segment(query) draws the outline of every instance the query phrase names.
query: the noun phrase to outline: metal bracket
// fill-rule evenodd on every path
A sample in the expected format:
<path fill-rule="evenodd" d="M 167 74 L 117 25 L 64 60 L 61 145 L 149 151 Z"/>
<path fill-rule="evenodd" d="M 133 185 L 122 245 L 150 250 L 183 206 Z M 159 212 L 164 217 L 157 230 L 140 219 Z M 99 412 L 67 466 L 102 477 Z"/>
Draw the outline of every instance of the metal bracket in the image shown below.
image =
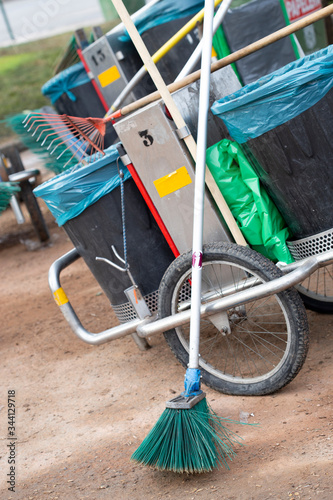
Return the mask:
<path fill-rule="evenodd" d="M 112 245 L 113 254 L 127 267 L 122 268 L 113 262 L 105 258 L 100 257 L 96 257 L 96 260 L 103 261 L 121 272 L 127 272 L 129 278 L 133 286 L 123 291 L 127 297 L 132 305 L 139 319 L 144 319 L 151 316 L 151 313 L 143 297 L 141 292 L 134 279 L 129 269 L 129 264 L 126 266 L 126 262 L 123 258 L 119 256 L 114 246 Z M 140 349 L 141 350 L 146 350 L 151 348 L 146 339 L 139 337 L 137 333 L 132 333 L 132 337 Z"/>
<path fill-rule="evenodd" d="M 123 291 L 131 303 L 138 316 L 140 319 L 144 319 L 151 316 L 151 313 L 148 307 L 140 290 L 137 286 L 133 286 Z"/>
<path fill-rule="evenodd" d="M 123 268 L 108 259 L 101 257 L 96 256 L 98 257 L 94 258 L 98 261 L 102 261 L 113 267 L 121 272 L 127 272 L 128 276 L 134 287 L 138 287 L 137 286 L 131 273 L 129 269 L 129 264 L 126 265 L 128 266 Z M 116 250 L 114 246 L 112 245 L 111 247 L 113 251 L 115 256 L 124 264 L 125 264 L 125 260 L 121 257 L 119 255 Z"/>
<path fill-rule="evenodd" d="M 116 147 L 121 160 L 124 165 L 127 166 L 132 163 L 130 158 L 126 152 L 126 151 L 122 144 L 118 144 Z"/>
<path fill-rule="evenodd" d="M 179 139 L 183 139 L 191 135 L 191 133 L 187 125 L 186 125 L 181 128 L 175 130 L 176 133 Z"/>
<path fill-rule="evenodd" d="M 127 264 L 127 267 L 123 268 L 110 261 L 107 259 L 96 257 L 96 260 L 100 260 L 104 261 L 115 268 L 122 272 L 127 272 L 133 286 L 128 288 L 124 292 L 132 304 L 137 314 L 140 319 L 144 319 L 152 315 L 145 301 L 141 292 L 132 275 L 129 270 L 129 264 Z M 116 257 L 125 265 L 125 260 L 118 254 L 114 246 L 112 245 L 112 249 Z"/>
<path fill-rule="evenodd" d="M 231 329 L 229 320 L 228 313 L 227 311 L 221 311 L 221 312 L 214 314 L 209 317 L 209 321 L 217 328 L 220 333 L 224 336 L 228 334 L 231 334 Z"/>
<path fill-rule="evenodd" d="M 131 160 L 127 154 L 123 156 L 120 156 L 120 159 L 125 166 L 127 166 L 132 163 Z"/>
<path fill-rule="evenodd" d="M 207 393 L 201 392 L 200 394 L 193 396 L 185 397 L 181 395 L 178 396 L 166 402 L 166 408 L 177 409 L 190 409 L 193 407 L 203 399 L 205 398 L 206 394 Z"/>
<path fill-rule="evenodd" d="M 74 32 L 76 42 L 79 48 L 82 49 L 86 48 L 89 44 L 85 31 L 82 27 L 81 29 L 76 30 L 75 33 Z"/>
<path fill-rule="evenodd" d="M 121 61 L 125 59 L 125 57 L 124 53 L 120 50 L 116 52 L 115 55 L 118 61 Z"/>

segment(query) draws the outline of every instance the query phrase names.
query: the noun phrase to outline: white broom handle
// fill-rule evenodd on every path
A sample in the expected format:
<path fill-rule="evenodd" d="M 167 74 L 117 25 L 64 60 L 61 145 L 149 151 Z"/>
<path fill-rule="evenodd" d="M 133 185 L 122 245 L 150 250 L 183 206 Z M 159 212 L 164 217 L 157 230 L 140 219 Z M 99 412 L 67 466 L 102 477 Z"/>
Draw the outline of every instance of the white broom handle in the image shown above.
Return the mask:
<path fill-rule="evenodd" d="M 168 109 L 178 129 L 182 129 L 186 125 L 182 116 L 173 100 L 171 95 L 165 83 L 151 57 L 122 1 L 123 0 L 112 0 L 113 4 L 116 9 L 119 16 L 123 22 L 127 30 L 132 41 L 157 88 L 160 95 Z M 206 184 L 222 215 L 236 243 L 243 245 L 247 244 L 223 196 L 215 182 L 209 170 L 207 168 L 206 177 Z M 192 136 L 191 134 L 183 139 L 193 159 L 196 160 L 196 144 Z"/>
<path fill-rule="evenodd" d="M 203 38 L 199 43 L 187 62 L 175 80 L 176 82 L 180 80 L 186 76 L 192 71 L 199 60 L 203 47 Z M 215 33 L 222 22 L 233 0 L 223 0 L 223 1 L 219 8 L 214 17 L 213 26 L 213 30 L 212 37 Z"/>
<path fill-rule="evenodd" d="M 204 207 L 205 185 L 206 156 L 207 138 L 207 122 L 209 105 L 212 43 L 214 8 L 214 0 L 205 0 L 205 12 L 202 45 L 201 69 L 199 101 L 197 145 L 197 154 L 195 174 L 194 210 L 193 225 L 191 299 L 190 339 L 189 346 L 189 363 L 188 368 L 193 369 L 199 369 L 200 314 L 201 300 L 201 286 L 203 242 Z"/>

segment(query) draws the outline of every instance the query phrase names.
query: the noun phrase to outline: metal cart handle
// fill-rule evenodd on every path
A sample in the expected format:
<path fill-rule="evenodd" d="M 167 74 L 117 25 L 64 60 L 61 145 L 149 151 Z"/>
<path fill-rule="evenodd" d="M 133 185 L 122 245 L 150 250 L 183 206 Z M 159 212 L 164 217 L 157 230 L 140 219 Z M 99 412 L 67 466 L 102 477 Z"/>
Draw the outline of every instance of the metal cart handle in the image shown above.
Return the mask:
<path fill-rule="evenodd" d="M 175 315 L 160 319 L 153 316 L 148 319 L 136 319 L 126 323 L 95 334 L 88 331 L 83 327 L 60 284 L 60 272 L 81 257 L 75 248 L 53 262 L 49 271 L 49 285 L 57 304 L 74 333 L 82 340 L 90 344 L 97 345 L 131 334 L 136 333 L 142 338 L 174 328 L 183 324 L 189 323 L 190 315 L 190 310 L 183 311 Z M 219 299 L 201 306 L 201 316 L 205 317 L 230 308 L 244 304 L 256 298 L 260 298 L 280 292 L 301 282 L 319 268 L 333 263 L 333 250 L 287 265 L 279 264 L 285 275 L 272 281 L 257 286 Z"/>
<path fill-rule="evenodd" d="M 99 333 L 92 333 L 85 329 L 80 321 L 73 308 L 65 292 L 61 286 L 60 279 L 60 273 L 69 266 L 81 257 L 76 248 L 74 248 L 55 261 L 54 261 L 49 270 L 49 285 L 56 303 L 59 307 L 66 320 L 75 334 L 82 340 L 87 343 L 94 345 L 99 345 L 111 340 L 117 339 L 129 334 L 136 334 L 136 330 L 138 326 L 143 324 L 147 321 L 139 319 L 136 319 L 126 323 L 106 330 Z"/>

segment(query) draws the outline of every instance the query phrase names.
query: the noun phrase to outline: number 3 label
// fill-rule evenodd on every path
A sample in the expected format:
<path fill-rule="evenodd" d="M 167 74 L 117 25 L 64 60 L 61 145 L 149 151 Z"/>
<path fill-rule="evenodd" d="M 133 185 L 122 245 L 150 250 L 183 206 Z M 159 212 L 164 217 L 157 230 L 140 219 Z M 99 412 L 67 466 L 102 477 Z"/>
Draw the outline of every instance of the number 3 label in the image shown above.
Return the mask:
<path fill-rule="evenodd" d="M 148 133 L 148 128 L 147 130 L 141 131 L 138 133 L 140 137 L 144 139 L 143 142 L 144 146 L 148 147 L 152 145 L 154 141 L 153 137 L 149 134 Z"/>

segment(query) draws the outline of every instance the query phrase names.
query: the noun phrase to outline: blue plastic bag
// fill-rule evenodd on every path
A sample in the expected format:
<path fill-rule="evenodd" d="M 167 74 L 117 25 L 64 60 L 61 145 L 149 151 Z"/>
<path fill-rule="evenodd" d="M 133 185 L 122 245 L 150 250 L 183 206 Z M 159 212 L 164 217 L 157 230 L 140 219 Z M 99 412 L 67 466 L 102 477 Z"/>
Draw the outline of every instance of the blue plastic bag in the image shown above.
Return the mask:
<path fill-rule="evenodd" d="M 322 50 L 289 64 L 278 70 L 244 87 L 238 91 L 214 103 L 211 109 L 214 114 L 219 116 L 225 123 L 232 138 L 237 142 L 242 143 L 259 136 L 272 129 L 290 120 L 310 108 L 323 98 L 333 85 L 333 45 Z"/>
<path fill-rule="evenodd" d="M 120 185 L 120 178 L 118 170 L 117 161 L 119 154 L 115 146 L 112 146 L 105 150 L 105 155 L 93 162 L 83 166 L 79 164 L 40 185 L 34 189 L 34 194 L 44 200 L 57 222 L 59 226 L 61 226 L 81 213 L 88 207 L 113 190 Z M 124 174 L 124 182 L 131 177 L 127 168 L 121 162 L 120 166 Z"/>
<path fill-rule="evenodd" d="M 53 104 L 65 93 L 72 101 L 76 102 L 76 96 L 70 90 L 74 88 L 90 82 L 90 79 L 82 63 L 80 62 L 64 70 L 51 79 L 43 85 L 41 90 L 43 94 L 49 98 Z"/>

